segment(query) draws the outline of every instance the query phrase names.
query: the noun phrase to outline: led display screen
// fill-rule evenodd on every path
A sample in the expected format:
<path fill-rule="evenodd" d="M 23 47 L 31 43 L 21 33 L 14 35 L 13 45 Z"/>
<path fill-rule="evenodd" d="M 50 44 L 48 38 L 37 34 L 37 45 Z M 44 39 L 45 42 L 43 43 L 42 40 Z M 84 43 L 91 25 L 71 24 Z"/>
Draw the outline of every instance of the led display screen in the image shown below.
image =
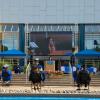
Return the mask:
<path fill-rule="evenodd" d="M 72 32 L 31 32 L 30 35 L 30 43 L 29 45 L 32 55 L 65 55 L 65 53 L 70 52 L 71 52 L 72 48 Z"/>

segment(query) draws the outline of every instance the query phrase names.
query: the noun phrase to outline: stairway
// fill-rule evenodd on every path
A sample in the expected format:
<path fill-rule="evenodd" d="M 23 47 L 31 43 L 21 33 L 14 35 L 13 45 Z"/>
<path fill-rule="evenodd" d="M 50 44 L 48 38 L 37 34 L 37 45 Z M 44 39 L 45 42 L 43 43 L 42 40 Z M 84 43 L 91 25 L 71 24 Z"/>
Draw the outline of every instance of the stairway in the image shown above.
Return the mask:
<path fill-rule="evenodd" d="M 72 80 L 72 76 L 68 74 L 66 74 L 62 76 L 57 78 L 57 77 L 52 76 L 51 78 L 46 79 L 44 83 L 42 83 L 42 85 L 47 86 L 73 86 L 74 85 Z M 25 74 L 18 74 L 20 75 L 13 74 L 13 78 L 11 84 L 11 85 L 20 86 L 30 86 L 31 83 L 28 81 L 26 83 L 26 79 Z M 90 86 L 100 86 L 100 76 L 98 75 L 92 75 Z M 0 83 L 1 85 L 1 81 Z"/>
<path fill-rule="evenodd" d="M 100 75 L 92 75 L 91 77 L 91 81 L 90 86 L 100 86 Z"/>

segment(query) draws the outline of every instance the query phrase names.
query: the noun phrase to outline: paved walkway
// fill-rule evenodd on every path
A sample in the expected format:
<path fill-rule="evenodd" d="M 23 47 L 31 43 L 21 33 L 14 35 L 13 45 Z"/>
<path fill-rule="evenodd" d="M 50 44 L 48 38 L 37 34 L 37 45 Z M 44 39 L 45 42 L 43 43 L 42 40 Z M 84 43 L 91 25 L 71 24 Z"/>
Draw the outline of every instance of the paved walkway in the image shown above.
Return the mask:
<path fill-rule="evenodd" d="M 100 87 L 90 87 L 89 92 L 88 90 L 84 90 L 84 86 L 83 89 L 79 91 L 80 90 L 76 90 L 77 88 L 73 86 L 45 86 L 40 89 L 42 90 L 37 91 L 39 90 L 34 91 L 36 90 L 31 90 L 31 88 L 30 87 L 18 86 L 0 86 L 0 94 L 10 94 L 14 93 L 15 95 L 15 93 L 20 94 L 89 94 L 100 95 Z"/>

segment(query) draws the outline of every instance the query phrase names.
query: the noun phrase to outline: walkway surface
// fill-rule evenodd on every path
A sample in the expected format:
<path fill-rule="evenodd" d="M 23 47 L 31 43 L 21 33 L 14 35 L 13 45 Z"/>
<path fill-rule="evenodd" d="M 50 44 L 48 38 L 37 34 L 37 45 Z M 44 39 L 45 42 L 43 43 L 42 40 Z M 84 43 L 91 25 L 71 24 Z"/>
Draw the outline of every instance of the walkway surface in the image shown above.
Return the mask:
<path fill-rule="evenodd" d="M 84 86 L 82 90 L 77 90 L 76 91 L 77 87 L 71 86 L 65 86 L 67 87 L 63 86 L 44 86 L 40 89 L 42 90 L 36 90 L 36 91 L 32 89 L 31 91 L 31 87 L 19 86 L 0 86 L 0 94 L 85 94 L 96 95 L 100 95 L 100 87 L 93 87 L 93 86 L 89 88 L 91 89 L 87 90 L 84 90 Z"/>

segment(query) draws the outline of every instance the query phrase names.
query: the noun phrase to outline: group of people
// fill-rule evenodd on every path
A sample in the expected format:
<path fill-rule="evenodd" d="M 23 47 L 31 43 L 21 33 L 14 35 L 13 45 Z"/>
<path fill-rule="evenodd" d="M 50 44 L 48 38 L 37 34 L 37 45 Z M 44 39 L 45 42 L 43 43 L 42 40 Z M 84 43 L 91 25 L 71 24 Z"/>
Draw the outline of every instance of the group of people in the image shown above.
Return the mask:
<path fill-rule="evenodd" d="M 87 87 L 87 85 L 89 90 L 89 86 L 91 79 L 90 75 L 85 65 L 84 65 L 82 66 L 80 67 L 82 68 L 75 68 L 75 67 L 74 65 L 72 69 L 73 73 L 74 85 L 76 82 L 78 89 L 79 90 L 81 89 L 79 88 L 83 85 L 84 85 L 86 90 Z"/>
<path fill-rule="evenodd" d="M 21 71 L 21 66 L 18 64 L 14 66 L 14 70 L 15 74 L 19 74 L 23 71 Z"/>
<path fill-rule="evenodd" d="M 90 75 L 85 65 L 82 66 L 77 68 L 74 66 L 72 66 L 72 73 L 75 85 L 76 83 L 79 91 L 80 89 L 80 88 L 83 84 L 86 88 L 88 85 L 88 88 L 91 80 L 91 79 Z M 31 89 L 33 89 L 32 86 L 34 86 L 34 90 L 42 89 L 41 88 L 41 82 L 44 82 L 46 78 L 46 74 L 41 65 L 39 64 L 35 64 L 37 65 L 32 66 L 30 71 L 29 80 L 30 82 L 31 80 Z M 2 80 L 3 84 L 6 84 L 7 85 L 11 82 L 12 78 L 12 73 L 8 68 L 9 66 L 8 65 L 4 65 L 2 69 L 1 77 L 0 77 Z"/>
<path fill-rule="evenodd" d="M 42 65 L 37 64 L 39 65 L 32 66 L 30 71 L 29 80 L 29 82 L 30 80 L 32 84 L 31 85 L 31 89 L 33 85 L 34 86 L 34 90 L 42 88 L 41 87 L 41 82 L 44 82 L 45 80 L 45 72 L 44 72 L 42 67 L 40 66 Z M 9 70 L 9 66 L 10 65 L 6 64 L 2 67 L 2 71 L 0 77 L 2 81 L 2 85 L 8 85 L 6 86 L 10 85 L 12 78 L 12 72 L 13 71 Z M 15 69 L 15 73 L 19 73 L 21 72 L 17 70 L 19 69 Z"/>

